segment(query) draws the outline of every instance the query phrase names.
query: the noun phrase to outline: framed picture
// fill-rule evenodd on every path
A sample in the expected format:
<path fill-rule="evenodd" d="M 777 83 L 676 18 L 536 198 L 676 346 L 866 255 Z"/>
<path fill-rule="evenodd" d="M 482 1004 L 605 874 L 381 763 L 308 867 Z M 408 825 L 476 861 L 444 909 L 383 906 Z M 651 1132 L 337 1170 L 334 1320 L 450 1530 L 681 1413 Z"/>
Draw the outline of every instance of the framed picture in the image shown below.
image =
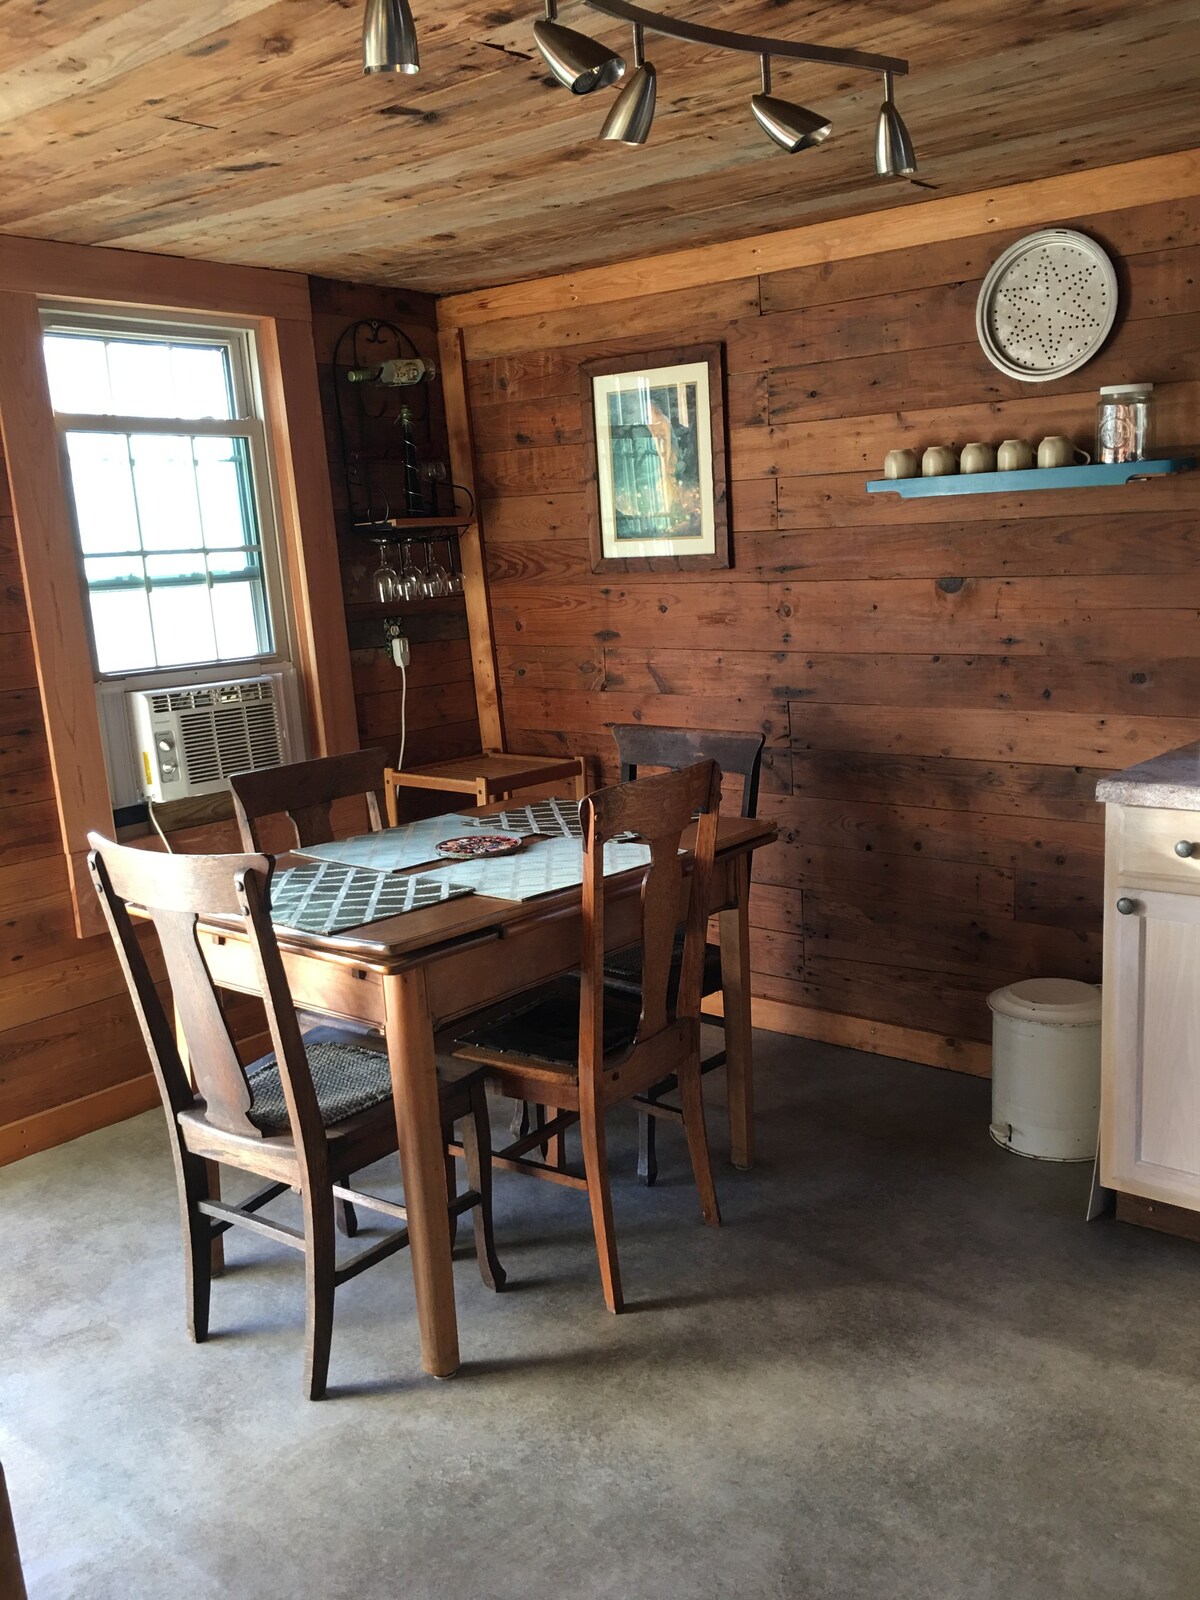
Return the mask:
<path fill-rule="evenodd" d="M 585 457 L 590 474 L 588 514 L 592 570 L 630 573 L 729 567 L 727 486 L 722 347 L 716 343 L 586 362 L 581 368 Z"/>

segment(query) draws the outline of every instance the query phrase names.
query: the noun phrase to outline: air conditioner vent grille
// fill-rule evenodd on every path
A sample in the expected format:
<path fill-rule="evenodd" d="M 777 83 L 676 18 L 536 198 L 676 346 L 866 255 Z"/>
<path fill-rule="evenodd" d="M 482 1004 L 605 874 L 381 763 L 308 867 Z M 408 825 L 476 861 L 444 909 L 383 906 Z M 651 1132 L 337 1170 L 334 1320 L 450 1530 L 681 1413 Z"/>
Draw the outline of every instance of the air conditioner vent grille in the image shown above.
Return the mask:
<path fill-rule="evenodd" d="M 251 705 L 257 702 L 275 708 L 275 685 L 270 681 L 252 680 L 161 691 L 150 695 L 152 710 L 157 713 L 195 711 L 229 705 Z"/>
<path fill-rule="evenodd" d="M 282 753 L 279 719 L 273 683 L 216 686 L 210 689 L 184 691 L 161 697 L 183 702 L 169 707 L 178 714 L 184 770 L 189 786 L 217 782 L 235 773 L 281 765 Z"/>

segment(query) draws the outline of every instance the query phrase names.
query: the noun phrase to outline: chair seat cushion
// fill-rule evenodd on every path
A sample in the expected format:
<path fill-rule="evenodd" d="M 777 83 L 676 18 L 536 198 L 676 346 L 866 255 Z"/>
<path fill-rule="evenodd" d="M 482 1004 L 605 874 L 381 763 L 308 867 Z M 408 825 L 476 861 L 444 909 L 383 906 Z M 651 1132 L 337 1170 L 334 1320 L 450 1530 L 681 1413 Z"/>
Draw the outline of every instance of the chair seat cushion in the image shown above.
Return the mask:
<path fill-rule="evenodd" d="M 604 970 L 606 983 L 633 992 L 640 992 L 642 965 L 642 946 L 638 944 L 609 954 L 605 959 Z M 719 944 L 706 943 L 702 976 L 702 996 L 719 992 L 722 985 Z M 676 934 L 672 954 L 671 976 L 668 994 L 669 1005 L 674 1003 L 682 961 L 685 935 L 681 928 Z"/>
<path fill-rule="evenodd" d="M 391 1099 L 391 1080 L 388 1056 L 384 1051 L 340 1042 L 312 1042 L 311 1036 L 303 1041 L 323 1123 L 327 1128 Z M 267 1136 L 290 1132 L 290 1124 L 278 1065 L 273 1052 L 246 1069 L 253 1102 L 247 1115 L 251 1123 Z"/>
<path fill-rule="evenodd" d="M 556 1064 L 573 1064 L 578 1062 L 580 989 L 578 976 L 571 976 L 533 991 L 502 1016 L 495 1018 L 457 1039 L 456 1043 L 499 1055 L 512 1054 Z M 603 1050 L 606 1056 L 628 1048 L 636 1036 L 641 1000 L 605 986 Z"/>

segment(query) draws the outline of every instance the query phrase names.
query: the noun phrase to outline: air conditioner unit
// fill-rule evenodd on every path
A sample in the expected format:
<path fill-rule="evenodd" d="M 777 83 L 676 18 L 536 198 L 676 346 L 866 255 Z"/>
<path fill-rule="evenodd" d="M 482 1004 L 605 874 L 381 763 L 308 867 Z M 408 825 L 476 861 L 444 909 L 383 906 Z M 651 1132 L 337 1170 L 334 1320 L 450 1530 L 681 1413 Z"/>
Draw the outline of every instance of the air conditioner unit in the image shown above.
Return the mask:
<path fill-rule="evenodd" d="M 233 773 L 279 766 L 291 759 L 283 685 L 279 673 L 241 680 L 130 691 L 126 696 L 144 796 L 159 803 L 220 791 Z"/>

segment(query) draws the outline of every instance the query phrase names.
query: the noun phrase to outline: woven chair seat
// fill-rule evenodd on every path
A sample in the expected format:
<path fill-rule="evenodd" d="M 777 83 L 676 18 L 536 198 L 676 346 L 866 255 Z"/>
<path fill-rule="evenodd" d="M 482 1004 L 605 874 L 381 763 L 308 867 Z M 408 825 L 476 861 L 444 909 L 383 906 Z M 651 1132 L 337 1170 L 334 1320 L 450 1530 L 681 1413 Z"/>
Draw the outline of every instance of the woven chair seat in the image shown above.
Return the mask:
<path fill-rule="evenodd" d="M 578 1062 L 580 989 L 577 975 L 556 981 L 526 996 L 518 1007 L 457 1038 L 457 1046 L 468 1045 L 490 1052 L 516 1055 L 557 1065 L 572 1065 Z M 636 1036 L 641 1000 L 606 987 L 603 1020 L 603 1048 L 606 1056 L 628 1048 Z"/>
<path fill-rule="evenodd" d="M 327 1128 L 391 1099 L 392 1089 L 388 1056 L 384 1052 L 342 1043 L 305 1041 L 304 1046 L 323 1123 Z M 246 1069 L 253 1102 L 247 1114 L 250 1121 L 265 1135 L 290 1133 L 290 1124 L 278 1066 L 273 1052 Z"/>
<path fill-rule="evenodd" d="M 640 993 L 642 966 L 642 947 L 638 944 L 609 954 L 605 959 L 604 968 L 606 987 Z M 701 994 L 706 995 L 718 992 L 722 987 L 720 955 L 720 946 L 708 943 L 705 947 Z M 667 1001 L 673 1006 L 677 991 L 684 947 L 684 930 L 680 929 L 676 934 L 673 947 L 671 971 Z"/>

